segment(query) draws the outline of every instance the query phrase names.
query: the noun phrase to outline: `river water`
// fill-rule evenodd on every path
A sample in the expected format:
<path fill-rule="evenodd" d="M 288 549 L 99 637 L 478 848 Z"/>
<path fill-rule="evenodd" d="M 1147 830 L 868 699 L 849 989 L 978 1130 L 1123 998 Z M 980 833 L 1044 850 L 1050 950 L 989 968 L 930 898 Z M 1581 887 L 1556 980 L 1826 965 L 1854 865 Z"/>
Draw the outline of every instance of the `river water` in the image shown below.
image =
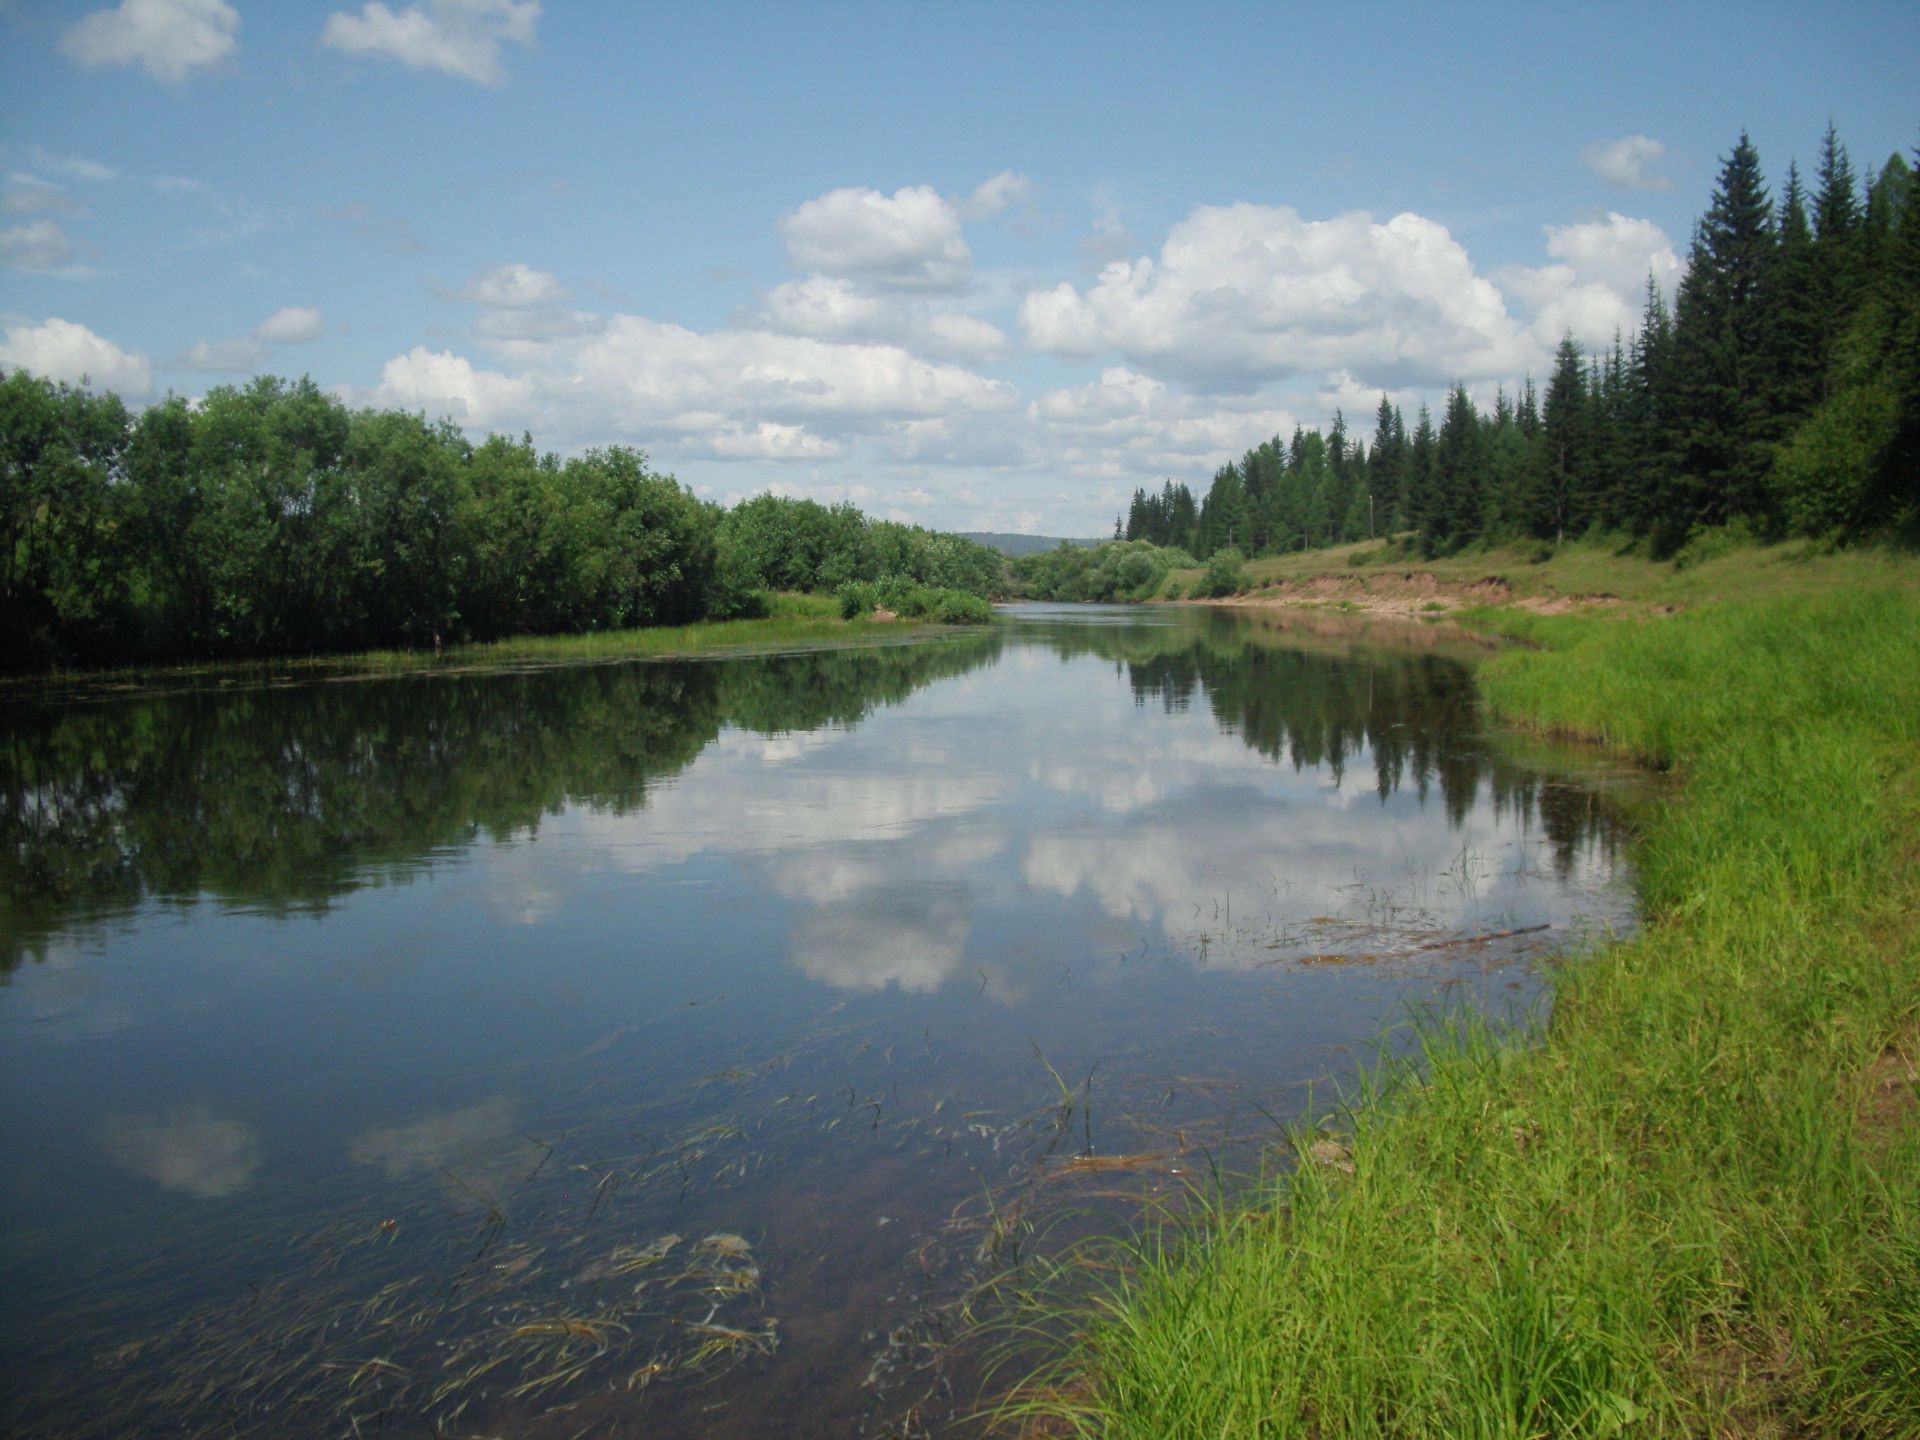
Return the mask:
<path fill-rule="evenodd" d="M 196 686 L 9 700 L 0 715 L 0 882 L 0 1430 L 11 1435 L 827 1435 L 941 1432 L 980 1398 L 970 1330 L 1023 1260 L 1215 1177 L 1289 1163 L 1283 1125 L 1332 1113 L 1338 1083 L 1418 1007 L 1469 1001 L 1515 1017 L 1538 1011 L 1539 962 L 1631 923 L 1615 775 L 1490 734 L 1472 696 L 1473 640 L 1437 628 L 1181 610 L 1017 607 L 990 633 L 808 655 Z"/>

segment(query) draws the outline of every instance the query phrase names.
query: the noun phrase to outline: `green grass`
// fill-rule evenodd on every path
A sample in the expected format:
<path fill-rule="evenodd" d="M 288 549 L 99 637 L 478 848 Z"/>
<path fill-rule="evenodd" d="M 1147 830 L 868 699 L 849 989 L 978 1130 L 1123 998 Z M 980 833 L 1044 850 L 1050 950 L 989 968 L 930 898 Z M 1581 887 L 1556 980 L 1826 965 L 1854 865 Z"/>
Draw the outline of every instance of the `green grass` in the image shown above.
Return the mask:
<path fill-rule="evenodd" d="M 1412 1060 L 1382 1059 L 1329 1116 L 1350 1151 L 1354 1173 L 1307 1162 L 1248 1202 L 1222 1194 L 1138 1238 L 1094 1299 L 1071 1310 L 1066 1352 L 1016 1392 L 1000 1417 L 1038 1432 L 1133 1436 L 1920 1435 L 1920 1128 L 1915 1119 L 1913 1062 L 1920 1037 L 1920 595 L 1905 577 L 1863 590 L 1813 583 L 1801 593 L 1649 616 L 1493 616 L 1541 648 L 1504 652 L 1483 670 L 1486 700 L 1501 716 L 1544 732 L 1588 737 L 1677 772 L 1684 783 L 1646 823 L 1636 854 L 1646 917 L 1641 936 L 1555 970 L 1550 1022 L 1521 1037 L 1460 1012 L 1419 1022 Z"/>
<path fill-rule="evenodd" d="M 769 614 L 764 617 L 569 635 L 524 636 L 434 650 L 385 650 L 307 657 L 284 657 L 88 671 L 59 671 L 0 679 L 0 694 L 93 687 L 132 688 L 198 679 L 256 680 L 285 677 L 352 677 L 424 672 L 448 673 L 549 664 L 767 653 L 799 649 L 887 643 L 920 636 L 937 627 L 930 622 L 876 622 L 862 618 L 842 620 L 836 600 L 830 595 L 781 593 L 768 595 Z"/>

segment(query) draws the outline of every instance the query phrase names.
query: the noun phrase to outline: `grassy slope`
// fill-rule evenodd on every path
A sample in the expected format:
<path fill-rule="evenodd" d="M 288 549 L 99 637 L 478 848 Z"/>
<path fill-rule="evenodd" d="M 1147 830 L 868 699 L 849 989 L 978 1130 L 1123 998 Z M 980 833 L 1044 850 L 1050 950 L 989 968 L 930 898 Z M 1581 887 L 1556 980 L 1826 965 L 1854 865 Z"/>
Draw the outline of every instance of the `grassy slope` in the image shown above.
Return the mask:
<path fill-rule="evenodd" d="M 1255 588 L 1335 574 L 1349 574 L 1362 578 L 1428 573 L 1444 584 L 1469 585 L 1490 577 L 1507 582 L 1516 598 L 1612 596 L 1624 601 L 1678 606 L 1759 598 L 1785 591 L 1808 594 L 1873 584 L 1920 592 L 1920 568 L 1907 556 L 1881 551 L 1830 552 L 1804 541 L 1707 553 L 1680 566 L 1653 560 L 1631 546 L 1604 542 L 1573 542 L 1540 559 L 1541 551 L 1514 547 L 1476 548 L 1452 556 L 1386 558 L 1388 548 L 1378 543 L 1362 543 L 1250 561 L 1246 573 Z M 1172 577 L 1187 594 L 1201 570 L 1176 571 Z"/>
<path fill-rule="evenodd" d="M 1920 1125 L 1914 1124 L 1913 1063 L 1920 1031 L 1920 771 L 1920 595 L 1911 563 L 1864 555 L 1823 561 L 1796 578 L 1773 553 L 1713 561 L 1737 603 L 1704 603 L 1670 617 L 1496 615 L 1544 649 L 1507 652 L 1483 672 L 1488 702 L 1518 724 L 1593 738 L 1684 774 L 1680 797 L 1650 822 L 1637 855 L 1648 921 L 1642 936 L 1556 973 L 1551 1024 L 1537 1046 L 1515 1045 L 1461 1019 L 1430 1025 L 1418 1070 L 1382 1066 L 1333 1122 L 1350 1148 L 1352 1170 L 1307 1163 L 1260 1207 L 1217 1206 L 1197 1238 L 1175 1226 L 1140 1243 L 1124 1278 L 1080 1322 L 1070 1359 L 1023 1392 L 1018 1414 L 1054 1427 L 1118 1436 L 1337 1435 L 1920 1434 Z M 1668 599 L 1677 576 L 1602 574 L 1594 589 Z"/>

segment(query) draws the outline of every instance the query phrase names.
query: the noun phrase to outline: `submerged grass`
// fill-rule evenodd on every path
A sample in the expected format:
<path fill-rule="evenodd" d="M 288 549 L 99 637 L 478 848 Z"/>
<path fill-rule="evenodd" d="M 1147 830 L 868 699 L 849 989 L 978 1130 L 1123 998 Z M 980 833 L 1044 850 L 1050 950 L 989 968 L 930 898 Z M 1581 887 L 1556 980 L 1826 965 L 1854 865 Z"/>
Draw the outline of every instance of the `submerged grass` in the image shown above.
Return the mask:
<path fill-rule="evenodd" d="M 1325 1128 L 1296 1133 L 1297 1168 L 1250 1208 L 1217 1191 L 1197 1226 L 1171 1219 L 1135 1242 L 1096 1300 L 1076 1310 L 1066 1355 L 1018 1391 L 999 1416 L 1036 1432 L 1140 1436 L 1920 1435 L 1920 1143 L 1913 1074 L 1920 1020 L 1920 597 L 1909 584 L 1701 606 L 1664 619 L 1498 614 L 1492 622 L 1540 644 L 1490 661 L 1483 690 L 1497 713 L 1542 731 L 1589 737 L 1679 773 L 1685 784 L 1648 820 L 1637 858 L 1647 924 L 1639 937 L 1556 971 L 1550 1022 L 1521 1038 L 1461 1012 L 1419 1021 L 1411 1056 L 1382 1058 L 1331 1119 L 1341 1164 L 1323 1163 Z"/>

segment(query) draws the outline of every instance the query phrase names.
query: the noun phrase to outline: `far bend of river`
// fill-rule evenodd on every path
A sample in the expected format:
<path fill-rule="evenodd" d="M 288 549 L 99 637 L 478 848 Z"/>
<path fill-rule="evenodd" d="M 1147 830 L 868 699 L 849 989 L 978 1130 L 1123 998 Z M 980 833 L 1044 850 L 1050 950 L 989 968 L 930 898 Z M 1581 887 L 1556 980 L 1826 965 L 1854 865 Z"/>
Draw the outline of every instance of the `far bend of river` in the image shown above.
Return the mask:
<path fill-rule="evenodd" d="M 9 699 L 0 712 L 0 1431 L 10 1436 L 793 1435 L 940 1433 L 978 1400 L 955 1302 L 1061 1235 L 1125 1228 L 1144 1197 L 1175 1195 L 1216 1161 L 1246 1171 L 1288 1163 L 1280 1123 L 1331 1112 L 1333 1090 L 1414 1007 L 1467 1000 L 1516 1016 L 1539 996 L 1537 961 L 1631 922 L 1623 843 L 1598 774 L 1485 732 L 1458 635 L 1196 611 L 1018 607 L 993 632 L 821 654 L 196 688 L 61 702 Z"/>

